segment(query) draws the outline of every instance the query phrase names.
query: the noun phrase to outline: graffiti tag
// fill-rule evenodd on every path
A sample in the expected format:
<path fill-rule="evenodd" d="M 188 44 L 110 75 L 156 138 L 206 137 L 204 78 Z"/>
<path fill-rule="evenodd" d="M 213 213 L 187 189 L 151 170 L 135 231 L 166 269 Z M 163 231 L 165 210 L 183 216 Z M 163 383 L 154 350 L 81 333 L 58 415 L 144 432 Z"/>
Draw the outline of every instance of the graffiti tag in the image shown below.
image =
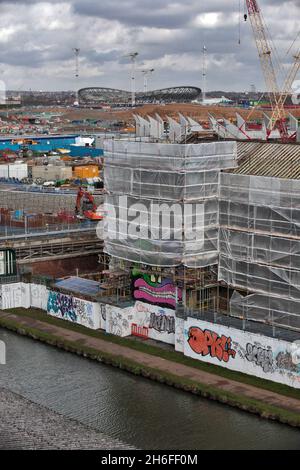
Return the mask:
<path fill-rule="evenodd" d="M 100 314 L 103 320 L 106 321 L 106 305 L 104 304 L 100 304 Z"/>
<path fill-rule="evenodd" d="M 267 373 L 271 371 L 273 371 L 273 353 L 271 349 L 265 349 L 261 347 L 248 343 L 246 347 L 246 356 L 245 356 L 248 361 L 253 363 L 262 368 L 265 373 Z"/>
<path fill-rule="evenodd" d="M 220 336 L 216 333 L 212 331 L 208 330 L 203 330 L 197 327 L 191 327 L 188 332 L 188 342 L 192 350 L 196 353 L 204 357 L 209 355 L 213 358 L 217 358 L 221 362 L 229 362 L 230 357 L 235 358 L 237 352 L 231 348 L 231 338 L 224 335 Z"/>
<path fill-rule="evenodd" d="M 298 368 L 297 366 L 293 361 L 292 353 L 280 351 L 282 352 L 279 352 L 276 358 L 276 362 L 277 366 L 279 369 L 286 370 L 292 372 L 298 372 Z"/>
<path fill-rule="evenodd" d="M 158 315 L 154 313 L 151 313 L 150 317 L 150 321 L 149 328 L 153 328 L 154 329 L 160 333 L 165 332 L 169 333 L 167 334 L 175 333 L 175 318 L 170 316 L 164 315 Z"/>
<path fill-rule="evenodd" d="M 57 316 L 59 316 L 64 319 L 67 319 L 73 322 L 77 322 L 76 305 L 74 299 L 70 296 L 66 295 L 56 292 L 50 292 L 48 299 L 48 306 L 47 310 L 54 313 Z"/>

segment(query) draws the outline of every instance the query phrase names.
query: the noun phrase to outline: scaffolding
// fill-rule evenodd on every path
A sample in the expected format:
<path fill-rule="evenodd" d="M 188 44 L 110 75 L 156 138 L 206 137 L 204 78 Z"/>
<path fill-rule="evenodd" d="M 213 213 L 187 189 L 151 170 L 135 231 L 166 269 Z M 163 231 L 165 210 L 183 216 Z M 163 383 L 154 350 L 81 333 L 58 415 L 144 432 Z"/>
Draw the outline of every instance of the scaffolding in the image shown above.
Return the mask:
<path fill-rule="evenodd" d="M 235 290 L 230 300 L 230 314 L 248 319 L 265 322 L 289 328 L 300 330 L 300 180 L 295 180 L 223 173 L 221 177 L 220 194 L 220 240 L 219 245 L 220 251 L 219 280 L 224 281 Z"/>
<path fill-rule="evenodd" d="M 272 155 L 266 161 L 263 157 L 270 144 L 256 144 L 255 151 L 262 153 L 261 160 L 256 156 L 257 174 L 248 176 L 245 159 L 237 164 L 237 142 L 201 142 L 197 144 L 166 144 L 120 141 L 110 141 L 105 144 L 106 158 L 104 172 L 106 190 L 105 252 L 112 257 L 114 269 L 118 270 L 118 262 L 128 274 L 127 283 L 129 287 L 132 269 L 138 266 L 139 271 L 147 275 L 158 275 L 163 280 L 170 279 L 183 293 L 182 300 L 176 302 L 176 314 L 183 317 L 208 315 L 214 321 L 225 315 L 234 322 L 242 320 L 244 329 L 249 322 L 260 322 L 278 329 L 300 330 L 300 180 L 293 177 L 284 165 L 274 166 L 272 174 Z M 170 215 L 171 229 L 166 240 L 160 231 L 164 221 L 160 213 L 163 203 L 168 207 L 179 206 L 182 214 L 190 204 L 198 207 L 190 218 L 184 217 L 182 223 L 176 225 L 176 212 Z M 129 209 L 133 207 L 140 216 L 132 221 L 141 228 L 134 236 L 128 236 Z M 295 146 L 281 146 L 278 152 L 292 152 L 291 162 L 298 150 Z M 191 225 L 196 233 L 195 239 L 190 240 Z M 149 231 L 149 213 L 153 222 Z M 280 173 L 284 172 L 285 177 L 280 177 Z M 121 280 L 126 283 L 126 276 Z"/>
<path fill-rule="evenodd" d="M 219 226 L 218 213 L 219 176 L 222 169 L 227 169 L 236 167 L 237 151 L 235 142 L 220 142 L 195 144 L 166 144 L 120 141 L 105 141 L 105 156 L 104 178 L 107 192 L 105 208 L 106 215 L 104 227 L 105 239 L 105 252 L 114 257 L 151 266 L 172 267 L 183 265 L 189 268 L 202 268 L 216 264 L 218 260 L 218 232 Z"/>

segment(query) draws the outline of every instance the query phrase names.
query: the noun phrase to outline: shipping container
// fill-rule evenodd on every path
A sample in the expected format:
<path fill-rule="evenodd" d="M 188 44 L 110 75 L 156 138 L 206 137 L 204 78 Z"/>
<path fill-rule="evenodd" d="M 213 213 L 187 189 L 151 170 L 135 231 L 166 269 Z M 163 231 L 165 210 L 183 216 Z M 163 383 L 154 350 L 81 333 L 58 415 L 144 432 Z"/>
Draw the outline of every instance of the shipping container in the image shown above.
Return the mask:
<path fill-rule="evenodd" d="M 82 179 L 98 177 L 99 175 L 99 170 L 98 166 L 93 165 L 89 165 L 87 166 L 83 166 L 75 167 L 74 172 L 74 177 Z"/>
<path fill-rule="evenodd" d="M 28 166 L 27 164 L 19 163 L 15 163 L 13 164 L 9 164 L 9 173 L 8 177 L 11 178 L 15 178 L 21 180 L 28 177 Z"/>
<path fill-rule="evenodd" d="M 73 175 L 72 174 L 72 168 L 70 167 L 61 166 L 53 165 L 49 165 L 47 166 L 36 166 L 32 167 L 32 177 L 34 180 L 40 178 L 46 181 L 61 180 L 71 179 Z"/>
<path fill-rule="evenodd" d="M 8 165 L 2 164 L 4 165 L 0 165 L 0 178 L 8 178 L 9 171 L 8 170 Z"/>

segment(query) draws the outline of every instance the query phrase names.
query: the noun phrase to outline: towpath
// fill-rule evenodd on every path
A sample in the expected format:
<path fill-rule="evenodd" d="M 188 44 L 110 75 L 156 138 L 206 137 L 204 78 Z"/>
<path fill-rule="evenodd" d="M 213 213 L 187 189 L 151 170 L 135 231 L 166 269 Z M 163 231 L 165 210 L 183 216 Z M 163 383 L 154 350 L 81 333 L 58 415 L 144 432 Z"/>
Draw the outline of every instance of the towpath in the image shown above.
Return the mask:
<path fill-rule="evenodd" d="M 294 413 L 300 416 L 300 399 L 284 396 L 274 392 L 247 384 L 226 378 L 182 364 L 167 360 L 163 358 L 149 354 L 105 340 L 89 336 L 79 332 L 74 331 L 24 316 L 5 312 L 0 312 L 0 319 L 5 319 L 12 320 L 22 326 L 36 329 L 43 332 L 53 335 L 67 341 L 70 341 L 76 344 L 85 346 L 113 356 L 121 356 L 144 366 L 164 372 L 172 374 L 176 376 L 210 386 L 223 391 L 231 393 L 235 395 L 257 400 Z"/>

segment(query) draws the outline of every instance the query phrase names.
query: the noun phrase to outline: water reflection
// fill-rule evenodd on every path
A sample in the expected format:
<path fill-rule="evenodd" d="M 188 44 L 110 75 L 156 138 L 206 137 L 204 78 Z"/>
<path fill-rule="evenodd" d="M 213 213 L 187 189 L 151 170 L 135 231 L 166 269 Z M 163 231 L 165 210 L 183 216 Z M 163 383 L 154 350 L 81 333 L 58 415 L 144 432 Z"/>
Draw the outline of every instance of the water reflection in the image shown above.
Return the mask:
<path fill-rule="evenodd" d="M 300 449 L 300 431 L 277 423 L 269 422 L 226 406 L 185 393 L 173 389 L 76 356 L 0 329 L 0 340 L 5 340 L 7 347 L 7 366 L 0 366 L 0 386 L 5 387 L 53 410 L 73 418 L 106 434 L 143 449 Z"/>

